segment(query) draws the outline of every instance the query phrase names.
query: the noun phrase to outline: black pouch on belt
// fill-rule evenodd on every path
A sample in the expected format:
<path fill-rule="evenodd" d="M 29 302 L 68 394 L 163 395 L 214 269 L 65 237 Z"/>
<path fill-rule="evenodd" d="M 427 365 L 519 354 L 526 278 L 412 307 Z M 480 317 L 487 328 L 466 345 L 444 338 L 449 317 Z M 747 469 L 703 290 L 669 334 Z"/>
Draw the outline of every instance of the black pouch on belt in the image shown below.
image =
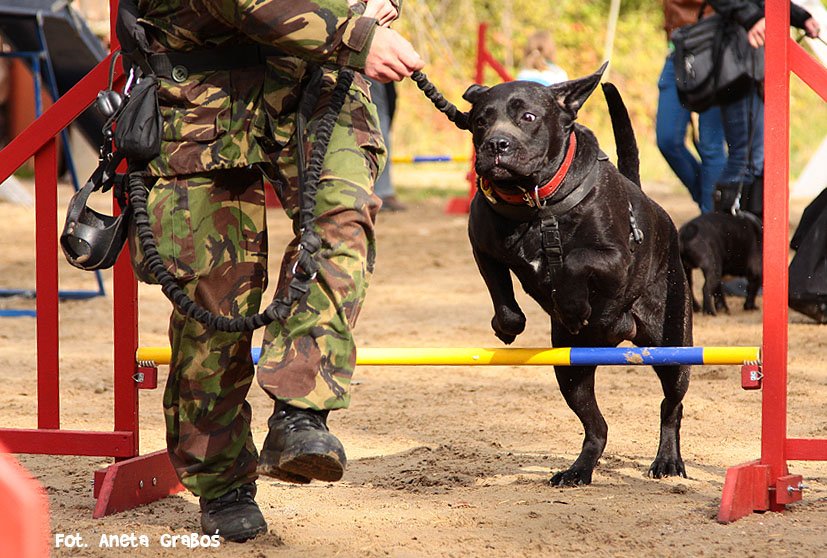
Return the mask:
<path fill-rule="evenodd" d="M 161 138 L 161 116 L 158 103 L 157 81 L 154 75 L 145 75 L 138 81 L 129 94 L 125 105 L 117 116 L 117 121 L 114 136 L 114 142 L 117 150 L 133 165 L 137 163 L 147 163 L 159 155 Z"/>

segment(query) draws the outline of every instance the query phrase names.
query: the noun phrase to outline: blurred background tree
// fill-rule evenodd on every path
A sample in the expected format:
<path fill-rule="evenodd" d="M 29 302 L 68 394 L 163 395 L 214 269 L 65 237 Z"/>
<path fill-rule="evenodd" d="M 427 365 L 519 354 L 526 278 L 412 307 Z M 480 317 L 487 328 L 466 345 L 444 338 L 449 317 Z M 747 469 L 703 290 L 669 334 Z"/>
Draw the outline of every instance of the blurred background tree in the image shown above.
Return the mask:
<path fill-rule="evenodd" d="M 405 0 L 402 18 L 393 25 L 407 37 L 428 62 L 424 70 L 446 97 L 465 111 L 469 106 L 460 97 L 473 80 L 479 23 L 487 22 L 489 26 L 488 49 L 512 74 L 516 73 L 525 40 L 536 30 L 544 29 L 552 32 L 557 48 L 556 62 L 572 78 L 586 75 L 596 70 L 604 60 L 611 0 L 559 0 L 555 2 L 475 0 Z M 661 2 L 657 0 L 621 0 L 608 79 L 618 86 L 630 111 L 641 152 L 641 174 L 644 181 L 654 180 L 679 184 L 655 146 L 654 122 L 657 103 L 657 80 L 667 51 Z M 469 133 L 457 130 L 444 116 L 435 110 L 411 81 L 407 80 L 399 86 L 399 104 L 393 131 L 395 155 L 438 154 L 468 156 L 471 150 Z M 821 99 L 794 76 L 792 80 L 791 119 L 791 169 L 793 177 L 803 168 L 827 132 L 827 112 Z M 613 153 L 613 139 L 602 95 L 598 90 L 581 111 L 580 121 L 594 129 L 606 152 Z M 108 38 L 108 0 L 74 0 L 73 4 L 105 42 Z M 488 85 L 494 85 L 499 79 L 490 69 L 485 77 Z"/>
<path fill-rule="evenodd" d="M 425 0 L 404 2 L 402 19 L 393 25 L 409 38 L 426 60 L 425 72 L 449 100 L 465 110 L 469 107 L 460 97 L 473 80 L 478 26 L 481 21 L 489 24 L 488 50 L 512 73 L 516 73 L 525 39 L 534 31 L 544 29 L 552 32 L 557 48 L 556 63 L 568 72 L 570 78 L 583 76 L 595 71 L 603 61 L 611 0 L 561 0 L 557 2 L 465 0 Z M 641 174 L 644 181 L 654 180 L 679 184 L 656 147 L 654 125 L 658 94 L 657 82 L 667 51 L 661 2 L 656 0 L 621 0 L 608 79 L 618 86 L 630 112 L 641 152 Z M 411 81 L 400 86 L 399 111 L 394 126 L 395 154 L 448 153 L 467 156 L 471 149 L 468 134 L 457 130 L 440 114 L 433 109 Z M 827 110 L 819 97 L 794 76 L 791 88 L 791 171 L 793 178 L 802 169 L 827 133 Z M 606 151 L 613 154 L 613 140 L 602 94 L 597 91 L 581 111 L 579 120 L 594 130 Z M 490 69 L 486 75 L 486 83 L 491 86 L 500 80 Z"/>

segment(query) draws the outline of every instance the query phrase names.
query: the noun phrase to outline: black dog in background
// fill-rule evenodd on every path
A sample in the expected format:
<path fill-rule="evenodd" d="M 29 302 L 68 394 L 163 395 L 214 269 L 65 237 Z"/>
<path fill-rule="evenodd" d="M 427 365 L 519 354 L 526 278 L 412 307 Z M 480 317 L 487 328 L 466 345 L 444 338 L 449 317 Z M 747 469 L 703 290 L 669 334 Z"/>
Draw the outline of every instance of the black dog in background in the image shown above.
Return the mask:
<path fill-rule="evenodd" d="M 692 284 L 692 269 L 700 268 L 705 278 L 703 289 L 703 306 L 699 305 L 693 294 L 693 307 L 695 311 L 703 310 L 706 314 L 715 316 L 719 310 L 729 311 L 722 286 L 722 276 L 747 277 L 747 286 L 744 310 L 757 310 L 755 299 L 762 282 L 762 225 L 760 220 L 751 213 L 738 211 L 734 214 L 717 210 L 692 219 L 679 229 L 682 262 L 691 290 Z"/>
<path fill-rule="evenodd" d="M 511 273 L 550 316 L 552 344 L 556 347 L 607 347 L 628 340 L 639 346 L 688 346 L 692 344 L 692 312 L 690 296 L 680 259 L 677 232 L 668 214 L 644 193 L 639 184 L 637 147 L 628 114 L 615 87 L 604 85 L 618 149 L 618 169 L 601 152 L 593 132 L 575 122 L 578 112 L 599 82 L 605 66 L 588 77 L 546 87 L 536 83 L 516 81 L 490 87 L 472 85 L 463 97 L 473 104 L 468 117 L 474 143 L 479 187 L 470 207 L 469 236 L 477 264 L 495 306 L 492 326 L 497 337 L 509 345 L 524 330 L 526 318 L 515 300 Z M 594 390 L 595 366 L 555 366 L 555 372 L 563 397 L 582 423 L 586 433 L 580 454 L 568 470 L 553 475 L 552 485 L 590 484 L 594 468 L 607 442 L 607 425 L 597 405 Z M 686 476 L 679 446 L 682 400 L 689 384 L 689 366 L 654 366 L 665 395 L 660 408 L 660 440 L 656 457 L 649 470 L 651 477 Z"/>

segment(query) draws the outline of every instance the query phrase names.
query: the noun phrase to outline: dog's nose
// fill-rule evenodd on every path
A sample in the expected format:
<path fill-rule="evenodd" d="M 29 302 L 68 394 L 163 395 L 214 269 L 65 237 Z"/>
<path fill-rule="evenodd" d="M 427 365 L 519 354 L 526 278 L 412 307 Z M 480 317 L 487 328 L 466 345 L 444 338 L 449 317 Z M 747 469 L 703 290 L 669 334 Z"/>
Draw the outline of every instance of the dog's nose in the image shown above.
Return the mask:
<path fill-rule="evenodd" d="M 496 154 L 503 154 L 509 151 L 510 147 L 510 142 L 507 138 L 501 137 L 495 137 L 490 139 L 489 139 L 488 143 L 492 151 Z"/>

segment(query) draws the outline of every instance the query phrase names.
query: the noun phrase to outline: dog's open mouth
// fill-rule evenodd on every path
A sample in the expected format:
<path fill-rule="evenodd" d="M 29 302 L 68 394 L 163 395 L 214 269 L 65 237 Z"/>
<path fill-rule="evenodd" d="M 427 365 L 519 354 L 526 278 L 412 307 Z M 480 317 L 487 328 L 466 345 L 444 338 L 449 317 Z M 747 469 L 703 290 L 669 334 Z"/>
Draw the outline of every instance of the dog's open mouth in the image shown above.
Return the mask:
<path fill-rule="evenodd" d="M 498 154 L 478 157 L 475 166 L 477 174 L 491 181 L 499 183 L 508 183 L 523 182 L 527 179 L 521 170 L 523 166 L 520 161 L 516 161 L 514 157 L 504 157 Z"/>

